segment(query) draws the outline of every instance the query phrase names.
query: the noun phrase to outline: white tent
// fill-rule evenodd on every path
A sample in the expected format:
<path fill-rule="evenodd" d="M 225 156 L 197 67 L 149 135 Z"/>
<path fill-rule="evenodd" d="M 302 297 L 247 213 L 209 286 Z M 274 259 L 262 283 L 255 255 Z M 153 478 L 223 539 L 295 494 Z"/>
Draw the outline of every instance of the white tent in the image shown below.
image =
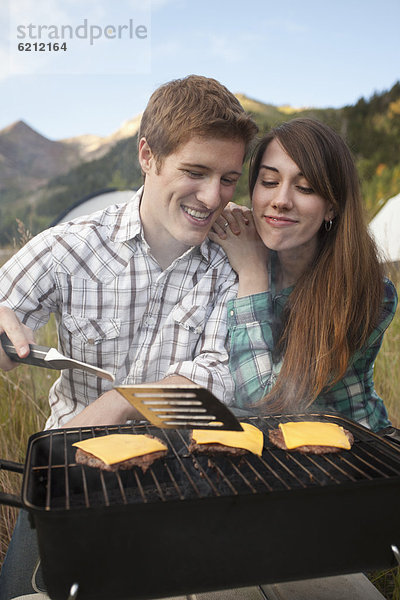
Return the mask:
<path fill-rule="evenodd" d="M 382 253 L 382 259 L 386 262 L 395 262 L 400 261 L 400 193 L 387 201 L 383 207 L 372 220 L 369 225 L 369 229 L 375 240 L 379 249 Z"/>
<path fill-rule="evenodd" d="M 69 207 L 52 222 L 51 226 L 55 225 L 59 223 L 63 223 L 84 215 L 88 215 L 92 213 L 112 205 L 127 202 L 132 198 L 135 192 L 132 190 L 104 190 L 85 197 Z"/>

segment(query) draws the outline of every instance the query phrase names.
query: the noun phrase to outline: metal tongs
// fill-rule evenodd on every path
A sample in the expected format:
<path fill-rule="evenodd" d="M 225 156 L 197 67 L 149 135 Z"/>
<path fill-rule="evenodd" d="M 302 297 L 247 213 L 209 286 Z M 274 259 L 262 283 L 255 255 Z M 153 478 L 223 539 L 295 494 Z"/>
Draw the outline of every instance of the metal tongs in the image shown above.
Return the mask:
<path fill-rule="evenodd" d="M 54 348 L 34 344 L 30 344 L 30 352 L 28 356 L 24 358 L 19 357 L 14 346 L 5 333 L 0 335 L 2 348 L 11 360 L 22 363 L 31 365 L 58 370 L 69 369 L 80 369 L 99 377 L 106 379 L 109 381 L 114 382 L 115 379 L 113 374 L 107 371 L 91 365 L 67 357 L 63 355 Z"/>
<path fill-rule="evenodd" d="M 138 384 L 140 385 L 123 385 L 114 387 L 126 400 L 145 416 L 148 421 L 161 428 L 174 429 L 207 429 L 240 431 L 244 430 L 232 412 L 209 391 L 196 384 L 179 386 L 166 384 L 158 385 Z"/>

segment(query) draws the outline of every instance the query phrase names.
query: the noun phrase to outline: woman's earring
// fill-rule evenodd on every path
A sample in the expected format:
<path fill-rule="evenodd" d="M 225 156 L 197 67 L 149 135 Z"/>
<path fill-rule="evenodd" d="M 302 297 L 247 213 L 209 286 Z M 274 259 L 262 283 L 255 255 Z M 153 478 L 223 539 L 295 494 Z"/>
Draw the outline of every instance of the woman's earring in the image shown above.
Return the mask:
<path fill-rule="evenodd" d="M 332 219 L 328 220 L 330 221 L 325 221 L 325 229 L 328 233 L 331 230 L 332 226 Z"/>

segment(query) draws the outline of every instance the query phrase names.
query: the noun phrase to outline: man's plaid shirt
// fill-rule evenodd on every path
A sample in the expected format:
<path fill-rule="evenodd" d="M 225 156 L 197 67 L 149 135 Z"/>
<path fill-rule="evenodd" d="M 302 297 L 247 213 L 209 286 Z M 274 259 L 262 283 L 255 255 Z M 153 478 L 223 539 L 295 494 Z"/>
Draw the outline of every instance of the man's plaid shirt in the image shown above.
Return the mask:
<path fill-rule="evenodd" d="M 217 245 L 207 241 L 199 247 L 193 247 L 163 271 L 151 255 L 149 247 L 143 237 L 139 213 L 140 189 L 129 203 L 109 207 L 103 211 L 52 228 L 38 235 L 16 254 L 0 271 L 0 302 L 14 310 L 23 323 L 35 330 L 47 322 L 51 313 L 55 313 L 59 336 L 59 349 L 63 354 L 110 371 L 115 375 L 117 384 L 154 382 L 173 374 L 181 375 L 207 388 L 226 403 L 232 402 L 234 385 L 228 369 L 226 301 L 236 296 L 236 278 L 222 249 Z M 57 427 L 67 422 L 91 402 L 111 387 L 111 383 L 78 370 L 65 370 L 50 391 L 49 399 L 52 413 L 45 427 Z"/>

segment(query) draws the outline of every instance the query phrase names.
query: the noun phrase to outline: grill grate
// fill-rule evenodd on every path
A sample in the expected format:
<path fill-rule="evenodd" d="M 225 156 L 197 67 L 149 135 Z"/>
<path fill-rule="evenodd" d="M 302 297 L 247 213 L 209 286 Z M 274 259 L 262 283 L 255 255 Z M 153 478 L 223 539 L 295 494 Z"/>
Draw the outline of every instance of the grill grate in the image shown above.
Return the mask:
<path fill-rule="evenodd" d="M 400 452 L 391 444 L 350 421 L 328 415 L 301 415 L 280 417 L 255 417 L 247 420 L 264 431 L 264 450 L 261 458 L 251 454 L 236 458 L 195 456 L 188 453 L 188 432 L 179 430 L 161 430 L 141 423 L 114 427 L 104 427 L 58 430 L 38 434 L 32 442 L 27 460 L 28 467 L 24 485 L 24 500 L 28 507 L 46 510 L 65 510 L 122 504 L 148 503 L 193 500 L 198 498 L 279 492 L 297 489 L 344 485 L 358 485 L 362 482 L 386 480 L 400 477 Z M 144 475 L 139 468 L 111 473 L 76 464 L 74 442 L 84 438 L 119 433 L 148 433 L 159 437 L 165 441 L 169 449 L 167 456 L 153 464 Z M 351 450 L 335 454 L 319 455 L 304 455 L 294 452 L 286 452 L 272 446 L 268 438 L 268 429 L 277 427 L 280 422 L 313 418 L 335 422 L 349 429 L 353 433 L 355 441 Z"/>

